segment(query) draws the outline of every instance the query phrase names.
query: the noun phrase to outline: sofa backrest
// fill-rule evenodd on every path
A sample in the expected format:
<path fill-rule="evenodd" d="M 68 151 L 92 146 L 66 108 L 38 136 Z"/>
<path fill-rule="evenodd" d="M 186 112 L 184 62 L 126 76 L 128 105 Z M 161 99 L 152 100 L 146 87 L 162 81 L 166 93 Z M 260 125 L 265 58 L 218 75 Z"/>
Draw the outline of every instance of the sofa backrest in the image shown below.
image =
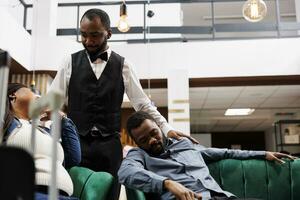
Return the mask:
<path fill-rule="evenodd" d="M 241 198 L 257 198 L 267 200 L 300 200 L 300 159 L 292 161 L 288 161 L 284 164 L 280 164 L 263 160 L 252 159 L 250 160 L 242 160 L 226 159 L 208 164 L 209 169 L 211 174 L 221 187 L 222 189 L 230 192 Z M 145 198 L 140 191 L 126 188 L 127 192 L 130 196 L 129 200 L 144 200 Z"/>
<path fill-rule="evenodd" d="M 89 169 L 82 167 L 74 167 L 69 170 L 69 173 L 71 177 L 73 182 L 74 188 L 73 196 L 78 198 L 81 200 L 106 200 L 109 192 L 112 186 L 113 180 L 113 178 L 111 174 L 104 172 L 95 172 Z"/>
<path fill-rule="evenodd" d="M 300 199 L 300 159 L 293 161 L 288 161 L 284 164 L 280 164 L 263 160 L 240 160 L 226 159 L 208 165 L 211 174 L 219 184 L 222 189 L 230 192 L 241 198 L 256 198 L 268 200 L 296 200 Z"/>

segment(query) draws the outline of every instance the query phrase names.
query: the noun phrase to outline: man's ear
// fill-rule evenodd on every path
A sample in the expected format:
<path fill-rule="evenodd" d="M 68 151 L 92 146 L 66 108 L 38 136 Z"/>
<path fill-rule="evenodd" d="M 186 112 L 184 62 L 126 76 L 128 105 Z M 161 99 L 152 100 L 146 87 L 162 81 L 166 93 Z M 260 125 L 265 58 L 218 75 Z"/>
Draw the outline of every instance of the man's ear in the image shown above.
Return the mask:
<path fill-rule="evenodd" d="M 110 29 L 108 29 L 107 33 L 108 33 L 106 37 L 108 38 L 106 39 L 110 39 L 112 35 L 112 30 Z"/>

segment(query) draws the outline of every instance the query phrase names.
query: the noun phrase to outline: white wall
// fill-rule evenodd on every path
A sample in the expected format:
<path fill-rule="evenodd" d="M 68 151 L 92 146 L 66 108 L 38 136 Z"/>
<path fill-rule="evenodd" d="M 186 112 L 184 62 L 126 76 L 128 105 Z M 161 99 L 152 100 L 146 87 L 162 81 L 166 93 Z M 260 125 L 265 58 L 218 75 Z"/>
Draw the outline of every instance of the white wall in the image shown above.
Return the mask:
<path fill-rule="evenodd" d="M 300 74 L 300 38 L 291 38 L 287 39 L 269 39 L 259 40 L 227 41 L 214 41 L 182 43 L 168 43 L 150 44 L 148 48 L 146 44 L 110 44 L 114 50 L 124 56 L 132 63 L 140 78 L 148 78 L 150 73 L 152 78 L 166 78 L 170 69 L 179 68 L 187 68 L 189 72 L 189 77 L 219 77 L 242 76 L 284 75 L 291 75 Z M 67 40 L 53 38 L 52 40 L 46 40 L 42 45 L 46 50 L 40 54 L 39 59 L 43 62 L 36 68 L 56 70 L 63 56 L 70 52 L 74 52 L 81 48 L 81 44 Z"/>
<path fill-rule="evenodd" d="M 275 142 L 275 138 L 274 129 L 272 126 L 272 128 L 266 131 L 265 132 L 265 150 L 270 151 L 275 151 L 276 149 Z"/>
<path fill-rule="evenodd" d="M 115 50 L 125 56 L 133 62 L 140 77 L 145 78 L 149 70 L 146 70 L 148 66 L 146 61 L 150 59 L 151 65 L 151 77 L 159 78 L 163 78 L 167 77 L 167 73 L 170 69 L 177 68 L 187 68 L 189 72 L 189 77 L 219 77 L 242 76 L 280 75 L 300 74 L 300 57 L 298 52 L 300 52 L 300 38 L 294 38 L 290 39 L 275 39 L 232 41 L 214 41 L 182 43 L 167 43 L 151 44 L 150 49 L 150 55 L 147 51 L 146 45 L 141 44 L 113 46 Z M 150 58 L 148 59 L 149 54 Z"/>
<path fill-rule="evenodd" d="M 195 138 L 198 142 L 199 141 L 200 144 L 206 147 L 210 147 L 212 146 L 211 135 L 210 133 L 203 134 L 199 133 L 200 134 L 191 134 L 191 137 Z"/>
<path fill-rule="evenodd" d="M 1 7 L 7 11 L 7 12 L 11 14 L 12 15 L 10 16 L 16 20 L 18 24 L 23 25 L 24 7 L 20 2 L 19 0 L 1 0 L 0 3 L 0 7 Z"/>
<path fill-rule="evenodd" d="M 66 56 L 83 48 L 82 45 L 76 42 L 57 37 L 51 37 L 44 39 L 40 39 L 37 47 L 40 50 L 35 53 L 37 53 L 35 57 L 35 70 L 41 69 L 44 70 L 57 70 Z"/>
<path fill-rule="evenodd" d="M 168 97 L 168 121 L 169 123 L 174 129 L 179 131 L 185 134 L 190 135 L 190 115 L 189 86 L 189 82 L 188 71 L 184 69 L 176 70 L 172 69 L 169 73 L 168 82 L 167 80 L 168 90 L 167 89 Z"/>
<path fill-rule="evenodd" d="M 28 33 L 28 32 L 23 29 L 22 25 L 11 15 L 10 10 L 5 7 L 0 7 L 0 25 L 1 29 L 0 34 L 0 48 L 9 51 L 12 57 L 16 60 L 22 65 L 27 68 L 30 68 L 31 50 L 31 37 Z"/>

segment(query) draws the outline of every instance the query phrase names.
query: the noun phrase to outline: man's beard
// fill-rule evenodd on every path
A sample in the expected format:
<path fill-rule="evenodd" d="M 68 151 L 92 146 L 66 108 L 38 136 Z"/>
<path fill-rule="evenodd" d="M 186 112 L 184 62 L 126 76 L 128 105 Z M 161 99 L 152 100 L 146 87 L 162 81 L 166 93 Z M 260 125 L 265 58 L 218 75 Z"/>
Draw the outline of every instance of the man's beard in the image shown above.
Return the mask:
<path fill-rule="evenodd" d="M 102 52 L 106 50 L 107 44 L 107 38 L 105 38 L 103 42 L 100 46 L 98 46 L 96 50 L 92 51 L 89 51 L 86 45 L 83 44 L 84 47 L 90 56 L 95 56 L 102 53 Z"/>
<path fill-rule="evenodd" d="M 159 141 L 156 142 L 158 143 L 153 144 L 148 152 L 151 156 L 158 156 L 165 152 L 166 148 L 166 140 L 167 140 L 165 136 L 163 134 L 162 138 L 163 136 L 163 142 Z"/>

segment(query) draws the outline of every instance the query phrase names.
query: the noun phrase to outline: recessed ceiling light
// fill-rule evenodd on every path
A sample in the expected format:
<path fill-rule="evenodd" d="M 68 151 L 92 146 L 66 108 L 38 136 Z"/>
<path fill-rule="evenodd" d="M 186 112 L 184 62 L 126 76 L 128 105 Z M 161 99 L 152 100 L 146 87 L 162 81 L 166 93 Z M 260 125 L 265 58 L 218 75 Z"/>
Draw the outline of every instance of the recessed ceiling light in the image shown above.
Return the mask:
<path fill-rule="evenodd" d="M 256 109 L 246 108 L 240 108 L 236 109 L 227 109 L 224 115 L 227 116 L 239 116 L 248 115 L 252 114 L 255 110 Z"/>

